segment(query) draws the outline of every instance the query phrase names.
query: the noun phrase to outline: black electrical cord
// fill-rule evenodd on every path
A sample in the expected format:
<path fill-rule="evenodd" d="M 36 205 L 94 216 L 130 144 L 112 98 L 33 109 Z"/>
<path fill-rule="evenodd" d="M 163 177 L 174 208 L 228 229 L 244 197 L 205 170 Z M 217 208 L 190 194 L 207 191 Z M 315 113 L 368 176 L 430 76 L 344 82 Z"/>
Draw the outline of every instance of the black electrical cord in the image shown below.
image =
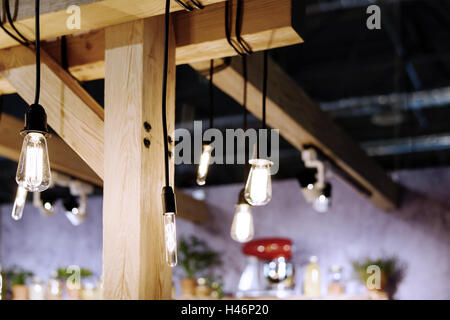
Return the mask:
<path fill-rule="evenodd" d="M 196 0 L 190 0 L 193 5 L 195 8 L 200 10 L 204 9 L 204 5 L 202 5 L 200 1 Z"/>
<path fill-rule="evenodd" d="M 247 131 L 248 125 L 248 120 L 247 99 L 247 81 L 248 77 L 247 68 L 247 56 L 243 55 L 242 58 L 243 78 L 244 82 L 243 91 L 243 119 L 244 141 L 244 164 L 245 162 L 244 171 L 244 177 L 246 181 L 248 176 L 249 170 L 249 164 L 247 160 L 247 146 L 245 142 L 245 132 Z"/>
<path fill-rule="evenodd" d="M 263 90 L 262 94 L 263 98 L 262 105 L 262 129 L 266 129 L 266 104 L 267 90 L 268 70 L 268 50 L 264 51 L 263 66 Z M 259 158 L 260 157 L 259 138 L 259 134 L 257 137 L 257 157 Z"/>
<path fill-rule="evenodd" d="M 61 67 L 65 70 L 67 71 L 69 66 L 68 59 L 67 40 L 66 36 L 62 36 L 61 39 Z"/>
<path fill-rule="evenodd" d="M 253 53 L 252 50 L 246 41 L 242 39 L 241 35 L 243 19 L 243 8 L 242 10 L 243 4 L 243 0 L 238 0 L 237 7 L 236 20 L 236 24 L 235 28 L 236 32 L 236 36 L 237 40 L 241 47 L 245 52 L 245 53 L 249 55 Z"/>
<path fill-rule="evenodd" d="M 25 46 L 29 46 L 29 43 L 27 42 L 25 42 L 14 35 L 8 30 L 4 27 L 2 18 L 1 20 L 0 18 L 0 27 L 6 34 L 19 43 Z M 3 12 L 4 16 L 6 14 L 5 3 L 6 0 L 3 0 Z"/>
<path fill-rule="evenodd" d="M 39 104 L 40 92 L 41 69 L 40 66 L 40 15 L 39 0 L 35 0 L 35 35 L 36 67 L 36 78 L 35 99 L 35 104 Z"/>
<path fill-rule="evenodd" d="M 209 81 L 209 88 L 210 108 L 210 113 L 209 122 L 210 128 L 213 128 L 214 124 L 214 89 L 213 81 L 214 69 L 214 61 L 212 58 L 210 61 Z"/>
<path fill-rule="evenodd" d="M 163 138 L 164 150 L 165 172 L 165 186 L 168 187 L 170 186 L 169 165 L 169 147 L 167 123 L 167 96 L 166 98 L 167 90 L 168 61 L 169 32 L 170 20 L 170 0 L 166 0 L 165 19 L 165 29 L 164 52 L 164 67 L 163 76 L 162 99 L 162 104 Z"/>
<path fill-rule="evenodd" d="M 194 9 L 194 8 L 186 3 L 185 3 L 181 0 L 175 0 L 178 4 L 186 10 L 189 11 L 193 11 Z"/>
<path fill-rule="evenodd" d="M 262 107 L 263 105 L 262 122 L 262 129 L 266 129 L 266 103 L 267 91 L 268 71 L 268 51 L 264 51 L 264 61 L 263 80 L 263 100 Z"/>
<path fill-rule="evenodd" d="M 247 119 L 248 114 L 247 105 L 247 81 L 248 77 L 247 68 L 247 57 L 243 55 L 242 59 L 243 75 L 244 84 L 243 91 L 243 127 L 244 131 L 246 131 L 248 126 Z"/>
<path fill-rule="evenodd" d="M 3 2 L 6 13 L 7 18 L 9 23 L 12 28 L 16 33 L 23 41 L 26 45 L 27 47 L 30 43 L 30 41 L 24 36 L 22 34 L 15 26 L 14 23 L 11 13 L 10 9 L 9 0 L 4 0 Z"/>
<path fill-rule="evenodd" d="M 232 1 L 228 0 L 227 1 L 225 5 L 225 32 L 227 40 L 227 41 L 231 47 L 235 50 L 237 54 L 241 55 L 245 54 L 239 50 L 231 38 L 231 30 L 232 16 L 230 12 L 232 8 Z"/>
<path fill-rule="evenodd" d="M 236 33 L 237 43 L 235 44 L 233 39 L 231 39 L 232 10 L 232 0 L 227 0 L 225 6 L 225 30 L 227 41 L 231 47 L 235 50 L 237 54 L 242 56 L 244 55 L 248 55 L 252 53 L 250 46 L 242 39 L 241 35 L 243 19 L 243 0 L 237 0 L 236 18 L 235 31 Z"/>

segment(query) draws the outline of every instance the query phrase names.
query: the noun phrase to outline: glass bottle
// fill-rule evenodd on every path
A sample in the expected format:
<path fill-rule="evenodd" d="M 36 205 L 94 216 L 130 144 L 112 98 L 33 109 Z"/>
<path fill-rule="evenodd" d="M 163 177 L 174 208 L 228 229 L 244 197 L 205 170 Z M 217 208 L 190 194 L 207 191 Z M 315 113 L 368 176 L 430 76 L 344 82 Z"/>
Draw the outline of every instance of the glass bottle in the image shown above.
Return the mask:
<path fill-rule="evenodd" d="M 320 296 L 320 269 L 318 263 L 318 256 L 311 256 L 308 262 L 310 262 L 305 271 L 304 278 L 304 295 L 308 297 L 316 298 Z"/>

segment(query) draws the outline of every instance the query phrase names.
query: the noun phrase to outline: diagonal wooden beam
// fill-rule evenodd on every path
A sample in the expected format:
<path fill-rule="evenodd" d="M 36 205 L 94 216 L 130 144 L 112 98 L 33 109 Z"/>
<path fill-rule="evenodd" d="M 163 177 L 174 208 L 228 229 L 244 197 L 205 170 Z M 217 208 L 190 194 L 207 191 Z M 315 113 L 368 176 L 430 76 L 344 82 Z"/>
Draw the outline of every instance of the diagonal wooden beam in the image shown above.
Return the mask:
<path fill-rule="evenodd" d="M 60 138 L 58 136 L 54 136 L 50 139 L 48 139 L 48 146 L 49 156 L 51 163 L 51 168 L 55 170 L 88 182 L 101 186 L 103 183 L 102 179 Z M 2 156 L 13 161 L 18 161 L 20 155 L 23 138 L 19 133 L 23 128 L 24 124 L 21 120 L 6 114 L 2 114 L 0 121 L 0 156 Z"/>
<path fill-rule="evenodd" d="M 369 198 L 372 203 L 383 210 L 389 210 L 397 207 L 398 197 L 398 190 L 396 185 L 376 163 L 361 149 L 359 145 L 334 123 L 331 119 L 276 63 L 270 60 L 268 68 L 268 83 L 267 122 L 270 127 L 280 129 L 280 134 L 298 150 L 302 150 L 305 145 L 313 145 L 319 149 L 341 169 L 368 192 L 360 193 Z M 261 118 L 263 54 L 256 54 L 248 58 L 248 98 L 247 103 L 249 111 L 257 117 Z M 214 75 L 214 84 L 242 105 L 243 102 L 243 88 L 242 63 L 240 59 L 234 57 L 230 67 L 226 68 Z M 208 62 L 190 64 L 196 70 L 203 74 L 210 67 Z"/>
<path fill-rule="evenodd" d="M 242 37 L 247 41 L 254 51 L 262 50 L 297 44 L 303 41 L 299 33 L 302 20 L 301 15 L 303 11 L 303 1 L 293 0 L 246 0 L 244 4 Z M 225 7 L 223 2 L 206 7 L 203 11 L 185 12 L 178 12 L 173 16 L 177 43 L 176 54 L 176 61 L 178 65 L 187 63 L 236 55 L 236 53 L 227 42 L 224 31 Z M 83 34 L 67 37 L 67 60 L 70 73 L 80 81 L 86 81 L 104 78 L 105 74 L 104 58 L 105 46 L 105 36 L 104 29 L 100 29 Z M 61 63 L 61 40 L 53 40 L 42 44 L 43 49 L 57 62 Z M 6 94 L 15 92 L 14 88 L 4 79 L 0 79 L 0 93 Z"/>

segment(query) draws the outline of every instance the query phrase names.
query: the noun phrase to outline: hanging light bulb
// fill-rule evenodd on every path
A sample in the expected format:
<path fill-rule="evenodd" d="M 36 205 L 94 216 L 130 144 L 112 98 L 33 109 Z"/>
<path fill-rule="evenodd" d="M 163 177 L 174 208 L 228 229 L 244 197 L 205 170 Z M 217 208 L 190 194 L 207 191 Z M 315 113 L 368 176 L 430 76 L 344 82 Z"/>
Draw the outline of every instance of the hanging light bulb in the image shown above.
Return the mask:
<path fill-rule="evenodd" d="M 211 145 L 207 144 L 203 145 L 203 150 L 200 159 L 197 175 L 197 184 L 201 186 L 205 184 L 208 171 L 211 158 L 211 154 L 213 149 Z"/>
<path fill-rule="evenodd" d="M 253 217 L 251 210 L 251 206 L 246 202 L 244 195 L 244 190 L 241 190 L 239 196 L 239 200 L 236 206 L 236 210 L 234 216 L 231 229 L 231 238 L 238 242 L 244 243 L 249 241 L 253 238 L 254 234 L 254 230 Z"/>
<path fill-rule="evenodd" d="M 46 139 L 43 133 L 34 131 L 26 133 L 23 144 L 16 176 L 17 183 L 28 191 L 33 192 L 41 192 L 47 189 L 51 183 L 51 176 Z"/>
<path fill-rule="evenodd" d="M 165 244 L 166 252 L 166 260 L 169 266 L 173 267 L 177 265 L 177 250 L 176 227 L 176 218 L 175 220 L 176 211 L 175 196 L 172 187 L 164 187 L 162 195 L 163 201 L 163 212 Z"/>
<path fill-rule="evenodd" d="M 247 202 L 253 206 L 261 206 L 267 204 L 271 199 L 272 195 L 271 178 L 270 169 L 273 164 L 270 160 L 262 159 L 253 159 L 248 162 L 252 165 L 251 166 L 250 172 L 246 183 L 244 196 Z"/>
<path fill-rule="evenodd" d="M 246 184 L 244 196 L 248 203 L 254 206 L 262 206 L 268 203 L 271 199 L 272 195 L 271 176 L 270 169 L 273 164 L 273 162 L 269 160 L 260 158 L 260 140 L 258 135 L 257 148 L 257 158 L 249 161 L 251 167 Z M 268 53 L 266 50 L 264 53 L 263 85 L 262 118 L 262 129 L 266 130 L 266 106 L 268 71 Z"/>
<path fill-rule="evenodd" d="M 17 184 L 31 192 L 41 192 L 49 188 L 51 181 L 51 177 L 46 138 L 48 134 L 47 121 L 47 116 L 43 107 L 39 104 L 40 88 L 40 34 L 39 11 L 39 1 L 36 0 L 35 24 L 36 35 L 35 40 L 36 66 L 36 79 L 35 98 L 34 103 L 30 105 L 25 114 L 25 127 L 20 134 L 25 136 L 19 161 L 16 177 Z"/>
<path fill-rule="evenodd" d="M 27 191 L 26 189 L 20 186 L 18 186 L 14 203 L 12 213 L 12 218 L 17 221 L 21 219 L 22 217 L 25 204 L 26 203 Z"/>

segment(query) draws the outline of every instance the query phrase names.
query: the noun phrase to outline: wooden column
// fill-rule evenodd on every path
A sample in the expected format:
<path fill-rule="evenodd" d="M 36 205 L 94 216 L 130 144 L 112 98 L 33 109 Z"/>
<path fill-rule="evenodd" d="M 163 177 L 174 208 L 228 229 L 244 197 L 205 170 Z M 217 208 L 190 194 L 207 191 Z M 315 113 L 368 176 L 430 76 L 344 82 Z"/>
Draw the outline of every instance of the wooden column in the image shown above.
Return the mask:
<path fill-rule="evenodd" d="M 161 100 L 162 92 L 164 50 L 164 16 L 159 16 L 106 28 L 105 120 L 105 141 L 103 223 L 103 253 L 104 299 L 168 299 L 171 295 L 171 269 L 167 266 L 165 259 L 161 196 L 164 170 Z M 169 133 L 173 138 L 174 126 L 175 88 L 175 41 L 172 31 L 169 49 L 168 104 L 168 123 Z M 146 121 L 152 128 L 148 132 L 144 126 Z M 174 169 L 172 161 L 170 169 L 173 181 Z M 150 143 L 147 148 L 143 139 L 148 139 Z"/>

